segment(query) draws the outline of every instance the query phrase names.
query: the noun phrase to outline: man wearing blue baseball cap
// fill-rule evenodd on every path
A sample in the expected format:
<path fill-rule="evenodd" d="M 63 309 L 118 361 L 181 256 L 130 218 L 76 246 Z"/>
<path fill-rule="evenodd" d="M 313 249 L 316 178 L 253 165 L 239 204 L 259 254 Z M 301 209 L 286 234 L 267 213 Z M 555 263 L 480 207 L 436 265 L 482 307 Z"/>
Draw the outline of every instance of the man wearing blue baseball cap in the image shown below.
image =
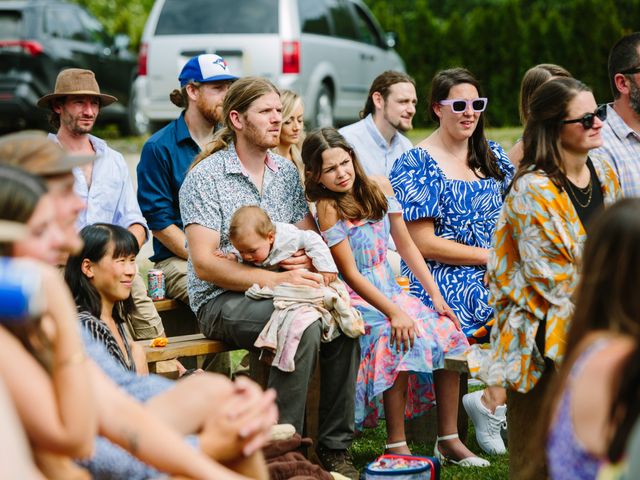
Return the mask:
<path fill-rule="evenodd" d="M 150 259 L 165 275 L 166 294 L 189 305 L 186 276 L 188 254 L 185 246 L 185 239 L 178 201 L 178 194 L 188 169 L 193 160 L 210 141 L 217 126 L 222 119 L 222 104 L 229 86 L 237 77 L 233 75 L 223 58 L 214 54 L 201 54 L 188 60 L 179 74 L 180 89 L 173 90 L 170 95 L 170 101 L 183 110 L 179 117 L 150 137 L 142 149 L 140 161 L 137 167 L 138 189 L 138 202 L 152 232 L 154 254 Z"/>

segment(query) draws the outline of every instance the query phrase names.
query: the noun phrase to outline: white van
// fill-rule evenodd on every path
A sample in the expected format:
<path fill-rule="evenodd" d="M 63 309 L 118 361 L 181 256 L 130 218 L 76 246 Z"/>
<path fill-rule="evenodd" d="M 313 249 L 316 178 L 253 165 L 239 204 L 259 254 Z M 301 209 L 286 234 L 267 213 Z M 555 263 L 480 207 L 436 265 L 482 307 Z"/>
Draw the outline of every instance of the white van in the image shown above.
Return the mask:
<path fill-rule="evenodd" d="M 180 111 L 169 102 L 169 93 L 178 86 L 178 73 L 189 58 L 202 53 L 215 53 L 223 57 L 237 76 L 255 75 L 268 78 L 280 88 L 292 89 L 302 95 L 305 105 L 305 119 L 312 126 L 324 126 L 349 123 L 358 119 L 358 113 L 363 107 L 372 79 L 385 70 L 404 70 L 404 64 L 393 48 L 393 34 L 385 34 L 367 7 L 359 0 L 156 0 L 144 29 L 139 59 L 139 75 L 135 82 L 136 117 L 142 128 L 148 123 L 152 130 L 176 117 Z"/>

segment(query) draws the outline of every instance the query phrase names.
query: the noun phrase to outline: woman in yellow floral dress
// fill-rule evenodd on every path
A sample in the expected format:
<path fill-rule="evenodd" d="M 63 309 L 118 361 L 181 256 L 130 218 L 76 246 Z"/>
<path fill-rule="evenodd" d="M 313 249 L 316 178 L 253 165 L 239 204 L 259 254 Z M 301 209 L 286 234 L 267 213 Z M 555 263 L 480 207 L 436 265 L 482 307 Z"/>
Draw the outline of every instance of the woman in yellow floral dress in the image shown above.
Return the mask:
<path fill-rule="evenodd" d="M 562 361 L 568 328 L 573 309 L 572 296 L 578 282 L 581 252 L 593 213 L 617 200 L 621 194 L 617 178 L 611 166 L 603 159 L 588 152 L 602 144 L 600 132 L 606 118 L 606 109 L 598 107 L 590 90 L 580 81 L 570 78 L 557 78 L 540 86 L 531 99 L 528 121 L 523 135 L 524 157 L 505 200 L 496 229 L 494 247 L 488 262 L 490 302 L 495 308 L 496 323 L 491 333 L 491 349 L 487 351 L 472 350 L 469 355 L 470 371 L 489 385 L 503 385 L 509 390 L 507 414 L 509 426 L 510 468 L 519 472 L 519 463 L 529 462 L 531 457 L 519 451 L 526 441 L 526 425 L 518 425 L 521 419 L 534 424 L 536 412 L 530 411 L 543 394 L 553 365 Z"/>

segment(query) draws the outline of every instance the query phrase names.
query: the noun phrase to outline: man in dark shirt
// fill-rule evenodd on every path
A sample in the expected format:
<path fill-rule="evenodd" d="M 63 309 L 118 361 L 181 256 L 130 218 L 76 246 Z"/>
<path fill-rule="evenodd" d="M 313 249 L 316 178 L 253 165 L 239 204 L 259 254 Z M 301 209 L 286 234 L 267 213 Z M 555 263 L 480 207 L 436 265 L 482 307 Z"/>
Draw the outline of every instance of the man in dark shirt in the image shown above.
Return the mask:
<path fill-rule="evenodd" d="M 189 303 L 186 278 L 188 253 L 185 247 L 185 238 L 179 206 L 178 194 L 188 169 L 195 157 L 212 139 L 215 127 L 221 122 L 222 104 L 229 86 L 237 77 L 232 75 L 225 61 L 216 54 L 203 54 L 192 58 L 185 64 L 179 76 L 181 88 L 173 91 L 170 96 L 172 103 L 184 109 L 178 118 L 151 136 L 142 149 L 140 161 L 137 167 L 138 189 L 137 193 L 139 205 L 153 235 L 154 254 L 150 259 L 164 272 L 167 296 Z"/>

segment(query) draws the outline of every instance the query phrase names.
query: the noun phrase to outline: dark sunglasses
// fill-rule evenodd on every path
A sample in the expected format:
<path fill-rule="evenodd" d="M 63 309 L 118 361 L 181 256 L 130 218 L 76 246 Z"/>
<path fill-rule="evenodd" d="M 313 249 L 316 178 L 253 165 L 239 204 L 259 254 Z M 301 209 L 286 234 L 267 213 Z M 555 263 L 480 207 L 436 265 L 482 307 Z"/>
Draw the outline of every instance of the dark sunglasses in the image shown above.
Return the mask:
<path fill-rule="evenodd" d="M 451 110 L 455 113 L 461 113 L 465 112 L 470 104 L 473 112 L 483 112 L 486 108 L 489 99 L 482 97 L 474 99 L 470 100 L 462 99 L 446 99 L 439 102 L 442 105 L 451 105 Z"/>
<path fill-rule="evenodd" d="M 607 117 L 607 105 L 603 104 L 598 107 L 595 112 L 586 114 L 580 118 L 576 119 L 566 120 L 562 121 L 563 124 L 577 123 L 581 123 L 584 129 L 589 129 L 593 128 L 595 117 L 604 122 Z"/>
<path fill-rule="evenodd" d="M 640 66 L 636 66 L 619 72 L 617 73 L 624 74 L 629 74 L 627 75 L 633 74 L 640 73 Z"/>

